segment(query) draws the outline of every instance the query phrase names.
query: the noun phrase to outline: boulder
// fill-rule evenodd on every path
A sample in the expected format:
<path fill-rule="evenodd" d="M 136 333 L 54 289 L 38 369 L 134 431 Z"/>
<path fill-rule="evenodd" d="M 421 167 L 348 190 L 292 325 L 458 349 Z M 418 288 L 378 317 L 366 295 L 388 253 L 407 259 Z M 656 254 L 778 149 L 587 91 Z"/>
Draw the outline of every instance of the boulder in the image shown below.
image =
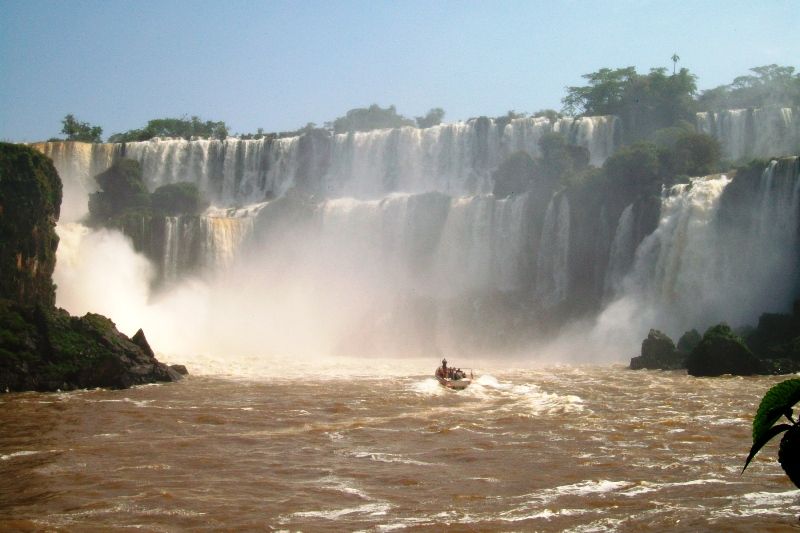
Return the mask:
<path fill-rule="evenodd" d="M 168 366 L 176 372 L 181 375 L 188 375 L 188 371 L 186 367 L 186 366 L 179 364 L 173 364 Z"/>
<path fill-rule="evenodd" d="M 642 341 L 641 355 L 631 359 L 630 368 L 635 370 L 640 369 L 649 369 L 672 370 L 685 368 L 685 356 L 677 351 L 673 342 L 667 335 L 660 331 L 651 329 L 646 339 Z"/>
<path fill-rule="evenodd" d="M 726 374 L 739 375 L 750 375 L 763 373 L 762 365 L 740 338 L 733 333 L 730 327 L 724 324 L 719 324 L 708 329 L 700 342 L 691 353 L 686 362 L 688 373 L 694 376 L 718 376 Z"/>
<path fill-rule="evenodd" d="M 61 309 L 40 307 L 32 308 L 23 306 L 7 300 L 0 300 L 0 390 L 18 391 L 27 390 L 50 391 L 103 387 L 124 388 L 145 383 L 177 381 L 182 378 L 179 373 L 156 360 L 151 350 L 146 350 L 118 331 L 111 320 L 101 315 L 89 313 L 82 317 L 73 317 Z M 147 343 L 142 332 L 140 339 Z"/>

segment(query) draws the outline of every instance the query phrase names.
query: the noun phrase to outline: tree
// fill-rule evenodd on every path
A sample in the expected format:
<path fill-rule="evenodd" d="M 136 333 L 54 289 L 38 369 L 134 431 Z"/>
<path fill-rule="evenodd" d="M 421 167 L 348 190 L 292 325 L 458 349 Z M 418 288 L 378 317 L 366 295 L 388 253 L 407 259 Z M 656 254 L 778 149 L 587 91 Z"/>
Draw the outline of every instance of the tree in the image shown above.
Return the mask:
<path fill-rule="evenodd" d="M 161 215 L 174 216 L 187 214 L 194 215 L 203 211 L 207 206 L 207 202 L 203 199 L 201 194 L 196 185 L 190 182 L 179 182 L 161 186 L 155 190 L 151 196 L 151 204 L 153 211 Z"/>
<path fill-rule="evenodd" d="M 197 116 L 188 117 L 184 116 L 179 118 L 167 118 L 150 120 L 144 128 L 130 130 L 126 132 L 114 134 L 109 138 L 109 142 L 131 142 L 148 140 L 157 137 L 168 137 L 190 139 L 194 137 L 213 138 L 223 140 L 229 135 L 228 129 L 224 121 L 203 121 Z"/>
<path fill-rule="evenodd" d="M 673 155 L 673 161 L 672 172 L 677 175 L 704 176 L 714 172 L 721 156 L 721 148 L 719 142 L 709 135 L 697 133 L 685 133 L 677 139 Z"/>
<path fill-rule="evenodd" d="M 404 126 L 414 126 L 415 122 L 403 116 L 398 114 L 394 105 L 388 107 L 384 109 L 375 103 L 367 108 L 358 108 L 349 110 L 344 117 L 339 117 L 333 121 L 332 126 L 335 133 L 343 133 L 361 131 L 368 131 L 376 129 L 392 128 L 396 128 Z"/>
<path fill-rule="evenodd" d="M 660 166 L 657 148 L 651 143 L 638 143 L 633 145 L 622 148 L 606 160 L 603 166 L 604 173 L 610 185 L 621 192 L 625 192 L 634 196 L 641 194 L 655 193 L 660 186 Z"/>
<path fill-rule="evenodd" d="M 675 75 L 676 67 L 677 63 L 680 59 L 680 57 L 675 53 L 671 56 L 671 60 L 673 61 L 673 75 Z"/>
<path fill-rule="evenodd" d="M 62 121 L 63 126 L 61 132 L 67 136 L 65 140 L 72 141 L 77 141 L 94 143 L 98 143 L 102 142 L 101 136 L 102 134 L 102 128 L 98 126 L 93 126 L 85 122 L 78 121 L 73 114 L 67 114 Z"/>
<path fill-rule="evenodd" d="M 589 153 L 587 148 L 581 146 L 569 144 L 563 134 L 553 132 L 542 135 L 538 143 L 542 155 L 537 161 L 537 174 L 547 181 L 566 186 L 574 184 L 581 180 L 589 166 Z"/>
<path fill-rule="evenodd" d="M 603 68 L 596 72 L 583 75 L 584 79 L 588 80 L 588 86 L 581 86 L 567 87 L 567 94 L 562 100 L 564 112 L 569 115 L 597 115 L 616 114 L 620 106 L 626 88 L 637 75 L 634 66 L 612 70 L 607 68 Z"/>
<path fill-rule="evenodd" d="M 504 198 L 514 194 L 521 194 L 529 190 L 531 184 L 536 172 L 536 164 L 529 154 L 523 151 L 519 151 L 511 154 L 506 158 L 494 172 L 492 176 L 494 181 L 493 194 L 498 198 Z"/>
<path fill-rule="evenodd" d="M 149 195 L 143 180 L 140 166 L 138 162 L 130 159 L 122 158 L 116 162 L 107 170 L 94 177 L 101 190 L 89 196 L 89 211 L 91 219 L 96 222 L 103 222 L 127 209 L 147 207 L 149 203 Z"/>
<path fill-rule="evenodd" d="M 446 112 L 441 108 L 431 108 L 424 117 L 415 117 L 417 127 L 422 128 L 426 128 L 439 125 L 442 121 Z"/>
<path fill-rule="evenodd" d="M 772 64 L 749 69 L 754 75 L 738 76 L 731 84 L 719 86 L 703 92 L 698 99 L 699 107 L 705 111 L 717 111 L 725 109 L 736 108 L 762 107 L 768 105 L 789 106 L 800 106 L 800 74 L 795 74 L 795 67 Z"/>
<path fill-rule="evenodd" d="M 611 70 L 607 68 L 582 76 L 589 81 L 586 87 L 567 87 L 567 94 L 562 100 L 564 113 L 575 115 L 618 115 L 622 121 L 625 140 L 629 143 L 647 139 L 657 129 L 668 127 L 681 120 L 692 120 L 694 116 L 694 102 L 693 97 L 696 91 L 695 77 L 684 68 L 669 77 L 665 68 L 653 69 L 646 75 L 637 74 L 634 67 Z"/>

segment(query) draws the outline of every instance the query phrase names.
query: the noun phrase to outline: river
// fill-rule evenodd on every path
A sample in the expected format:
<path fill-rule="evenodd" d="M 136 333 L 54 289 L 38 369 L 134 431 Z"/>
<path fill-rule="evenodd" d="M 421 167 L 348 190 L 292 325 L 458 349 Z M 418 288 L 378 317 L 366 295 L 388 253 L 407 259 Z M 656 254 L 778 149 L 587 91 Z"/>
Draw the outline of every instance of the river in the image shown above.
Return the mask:
<path fill-rule="evenodd" d="M 777 465 L 777 443 L 768 445 L 743 475 L 739 475 L 750 444 L 751 419 L 762 394 L 782 377 L 700 379 L 677 372 L 630 371 L 619 365 L 518 368 L 485 361 L 476 370 L 476 382 L 462 393 L 443 390 L 429 375 L 423 361 L 405 360 L 388 372 L 376 361 L 280 366 L 256 376 L 239 373 L 192 375 L 181 382 L 116 391 L 0 394 L 0 530 L 106 531 L 139 528 L 150 531 L 201 530 L 368 531 L 655 531 L 778 531 L 798 528 L 799 495 Z"/>

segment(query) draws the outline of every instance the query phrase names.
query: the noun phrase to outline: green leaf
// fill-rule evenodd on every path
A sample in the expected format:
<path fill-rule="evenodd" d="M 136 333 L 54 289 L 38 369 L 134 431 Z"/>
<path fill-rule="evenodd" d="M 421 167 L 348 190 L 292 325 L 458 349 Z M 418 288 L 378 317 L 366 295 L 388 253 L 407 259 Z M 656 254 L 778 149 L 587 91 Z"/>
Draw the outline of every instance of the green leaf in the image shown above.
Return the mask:
<path fill-rule="evenodd" d="M 761 436 L 760 440 L 754 442 L 753 446 L 751 448 L 742 471 L 742 474 L 757 453 L 770 439 L 783 432 L 789 430 L 792 426 L 788 424 L 779 424 L 768 429 L 765 434 Z"/>
<path fill-rule="evenodd" d="M 753 445 L 762 441 L 776 421 L 783 415 L 790 412 L 793 405 L 800 401 L 800 379 L 795 378 L 778 383 L 768 390 L 761 402 L 753 421 Z"/>

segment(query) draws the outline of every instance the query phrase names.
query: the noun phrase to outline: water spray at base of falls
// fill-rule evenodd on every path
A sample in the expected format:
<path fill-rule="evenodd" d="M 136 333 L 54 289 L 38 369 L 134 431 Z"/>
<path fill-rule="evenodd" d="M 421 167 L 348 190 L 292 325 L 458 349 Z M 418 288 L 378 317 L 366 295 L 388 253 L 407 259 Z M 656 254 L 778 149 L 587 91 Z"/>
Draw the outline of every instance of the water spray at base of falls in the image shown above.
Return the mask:
<path fill-rule="evenodd" d="M 540 187 L 502 199 L 486 193 L 493 164 L 510 149 L 532 150 L 542 133 L 564 127 L 594 154 L 604 153 L 614 122 L 596 116 L 592 121 L 549 122 L 544 119 L 516 119 L 502 129 L 492 121 L 476 121 L 421 130 L 411 128 L 344 135 L 259 141 L 154 141 L 121 145 L 47 143 L 39 147 L 53 157 L 65 183 L 65 214 L 58 229 L 61 239 L 55 276 L 58 304 L 77 315 L 90 311 L 107 314 L 128 334 L 142 326 L 158 351 L 184 360 L 202 354 L 228 360 L 253 361 L 263 357 L 396 356 L 484 355 L 558 361 L 624 360 L 634 354 L 648 329 L 654 327 L 673 335 L 726 320 L 733 326 L 754 323 L 762 311 L 785 312 L 798 292 L 798 157 L 774 161 L 760 177 L 733 180 L 721 175 L 699 178 L 664 191 L 657 217 L 658 202 L 594 205 L 567 190 Z M 135 251 L 131 240 L 114 230 L 90 230 L 76 223 L 91 187 L 90 176 L 120 156 L 139 158 L 150 187 L 189 178 L 216 201 L 202 216 L 163 218 L 163 234 L 152 240 L 150 260 Z"/>

